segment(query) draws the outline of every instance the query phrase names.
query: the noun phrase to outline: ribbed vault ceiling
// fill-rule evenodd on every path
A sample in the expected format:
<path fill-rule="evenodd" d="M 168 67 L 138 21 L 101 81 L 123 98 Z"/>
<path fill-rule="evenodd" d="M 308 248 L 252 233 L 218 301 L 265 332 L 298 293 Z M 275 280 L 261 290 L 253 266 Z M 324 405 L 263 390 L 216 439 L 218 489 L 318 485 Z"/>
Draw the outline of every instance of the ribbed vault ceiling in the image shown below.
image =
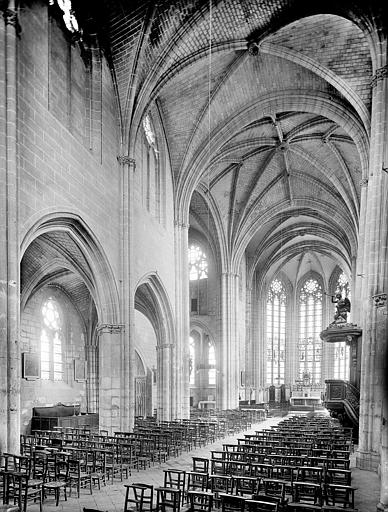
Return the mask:
<path fill-rule="evenodd" d="M 23 306 L 34 293 L 45 286 L 60 288 L 77 308 L 86 325 L 95 312 L 95 307 L 92 295 L 94 293 L 89 266 L 79 248 L 66 232 L 52 232 L 37 237 L 28 247 L 23 257 L 21 268 L 21 294 Z"/>
<path fill-rule="evenodd" d="M 145 112 L 157 109 L 162 121 L 170 156 L 178 205 L 184 205 L 185 193 L 191 197 L 190 223 L 211 240 L 214 251 L 219 251 L 223 265 L 237 268 L 242 254 L 247 253 L 250 266 L 270 274 L 284 268 L 294 275 L 306 266 L 334 268 L 337 264 L 349 271 L 349 263 L 356 252 L 361 190 L 360 183 L 367 166 L 370 115 L 372 66 L 367 38 L 361 29 L 364 23 L 363 13 L 373 12 L 378 19 L 378 4 L 373 2 L 305 2 L 281 0 L 228 0 L 208 2 L 193 0 L 150 2 L 110 0 L 91 4 L 73 2 L 80 16 L 89 23 L 93 17 L 112 65 L 125 132 L 135 132 Z M 248 52 L 254 42 L 256 51 Z"/>

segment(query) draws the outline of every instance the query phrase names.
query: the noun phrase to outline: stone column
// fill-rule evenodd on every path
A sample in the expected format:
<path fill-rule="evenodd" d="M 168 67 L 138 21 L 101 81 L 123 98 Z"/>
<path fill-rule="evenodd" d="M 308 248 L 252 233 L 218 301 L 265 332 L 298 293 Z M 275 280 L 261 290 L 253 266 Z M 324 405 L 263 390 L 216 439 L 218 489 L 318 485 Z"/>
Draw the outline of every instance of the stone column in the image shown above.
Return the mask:
<path fill-rule="evenodd" d="M 175 275 L 176 309 L 176 344 L 174 352 L 173 370 L 174 388 L 174 398 L 172 402 L 172 414 L 174 418 L 188 418 L 190 413 L 189 366 L 189 347 L 190 325 L 189 295 L 188 254 L 188 225 L 178 221 L 175 224 L 175 255 L 176 271 Z"/>
<path fill-rule="evenodd" d="M 92 413 L 98 412 L 98 363 L 97 365 L 98 358 L 97 356 L 98 346 L 96 343 L 97 337 L 93 335 L 92 339 L 88 339 L 86 346 L 87 375 L 86 387 L 87 397 L 87 412 Z"/>
<path fill-rule="evenodd" d="M 222 302 L 221 307 L 222 311 L 221 315 L 222 323 L 221 350 L 221 365 L 220 369 L 221 379 L 221 409 L 232 409 L 238 407 L 239 371 L 238 359 L 239 359 L 236 323 L 236 317 L 238 290 L 238 275 L 231 272 L 225 272 L 222 274 L 221 291 Z"/>
<path fill-rule="evenodd" d="M 0 427 L 0 450 L 17 453 L 19 449 L 20 423 L 20 357 L 19 334 L 20 315 L 19 296 L 20 292 L 18 222 L 17 137 L 17 109 L 16 100 L 17 78 L 17 34 L 18 24 L 14 1 L 5 2 L 0 20 L 0 181 L 0 305 L 0 413 L 2 419 Z"/>
<path fill-rule="evenodd" d="M 99 422 L 100 428 L 108 430 L 111 434 L 115 431 L 121 430 L 121 411 L 123 390 L 122 389 L 122 374 L 121 370 L 122 350 L 122 341 L 124 333 L 124 326 L 121 324 L 101 324 L 97 327 L 99 354 Z"/>
<path fill-rule="evenodd" d="M 251 293 L 251 304 L 250 327 L 250 334 L 252 341 L 252 375 L 255 391 L 256 401 L 260 402 L 264 400 L 264 392 L 266 385 L 266 375 L 265 371 L 266 355 L 264 336 L 263 311 L 263 306 L 262 301 L 259 300 L 257 292 L 257 285 L 256 278 L 254 278 Z"/>
<path fill-rule="evenodd" d="M 246 328 L 245 355 L 246 386 L 247 387 L 245 399 L 255 400 L 254 364 L 254 355 L 253 344 L 252 331 L 251 327 L 252 315 L 252 287 L 246 287 L 245 308 L 246 308 L 245 319 Z"/>
<path fill-rule="evenodd" d="M 134 288 L 132 267 L 133 257 L 133 247 L 134 197 L 133 195 L 134 191 L 133 176 L 136 166 L 135 160 L 126 155 L 121 155 L 117 157 L 120 166 L 121 188 L 122 195 L 121 200 L 120 222 L 122 247 L 121 250 L 121 276 L 120 280 L 121 286 L 121 314 L 124 327 L 122 352 L 120 361 L 122 374 L 121 415 L 121 430 L 126 431 L 132 430 L 134 425 L 135 409 L 135 368 L 134 327 L 135 323 L 134 319 L 135 311 L 134 298 L 135 292 Z"/>
<path fill-rule="evenodd" d="M 171 343 L 165 343 L 156 347 L 157 351 L 157 366 L 158 370 L 157 375 L 157 387 L 158 391 L 157 416 L 158 420 L 169 421 L 172 419 L 171 410 L 171 404 L 174 394 L 174 388 L 171 384 L 171 373 L 172 357 L 171 357 L 173 346 Z"/>
<path fill-rule="evenodd" d="M 364 202 L 361 203 L 361 222 L 365 227 L 363 246 L 359 248 L 359 257 L 362 262 L 362 308 L 361 325 L 363 330 L 360 401 L 359 447 L 357 454 L 357 466 L 364 469 L 376 470 L 381 460 L 381 473 L 382 481 L 388 481 L 388 472 L 385 462 L 387 458 L 387 448 L 382 441 L 386 421 L 382 415 L 385 408 L 386 392 L 384 388 L 384 380 L 387 369 L 387 315 L 379 315 L 373 297 L 386 292 L 387 280 L 387 231 L 388 177 L 384 169 L 387 165 L 384 155 L 387 142 L 388 84 L 388 68 L 386 64 L 387 51 L 385 46 L 383 51 L 378 56 L 382 67 L 377 69 L 371 84 L 373 88 L 370 157 L 370 162 L 367 194 L 363 195 Z M 383 508 L 388 506 L 388 495 L 386 491 L 381 495 L 381 503 Z"/>

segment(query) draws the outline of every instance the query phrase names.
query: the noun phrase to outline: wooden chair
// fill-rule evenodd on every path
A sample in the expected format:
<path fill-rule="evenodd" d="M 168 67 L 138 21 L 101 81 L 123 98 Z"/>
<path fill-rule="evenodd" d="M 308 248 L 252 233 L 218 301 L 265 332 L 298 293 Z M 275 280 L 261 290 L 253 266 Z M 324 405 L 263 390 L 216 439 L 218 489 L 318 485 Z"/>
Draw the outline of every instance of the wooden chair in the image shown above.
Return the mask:
<path fill-rule="evenodd" d="M 288 501 L 285 496 L 286 486 L 285 482 L 281 480 L 271 479 L 263 479 L 262 482 L 263 495 L 275 497 L 278 501 L 280 509 L 284 508 Z"/>
<path fill-rule="evenodd" d="M 186 477 L 186 471 L 178 469 L 169 469 L 164 471 L 164 488 L 172 488 L 180 490 L 182 502 L 183 502 L 185 489 Z"/>
<path fill-rule="evenodd" d="M 177 488 L 169 487 L 155 487 L 156 495 L 156 507 L 155 512 L 180 512 L 182 497 L 182 493 L 181 489 Z"/>
<path fill-rule="evenodd" d="M 50 456 L 37 461 L 34 461 L 34 476 L 35 478 L 40 475 L 43 480 L 42 491 L 42 499 L 45 500 L 48 494 L 53 494 L 56 502 L 56 507 L 59 504 L 60 492 L 63 489 L 65 501 L 67 501 L 67 493 L 66 489 L 67 483 L 67 473 L 63 480 L 60 477 L 60 473 L 57 473 L 56 466 L 56 459 Z"/>
<path fill-rule="evenodd" d="M 297 471 L 297 475 L 296 479 L 299 481 L 316 483 L 320 485 L 323 483 L 323 467 L 298 466 Z"/>
<path fill-rule="evenodd" d="M 43 493 L 42 489 L 43 481 L 34 481 L 37 483 L 33 484 L 30 480 L 31 480 L 27 474 L 15 472 L 13 476 L 13 487 L 9 498 L 13 497 L 14 504 L 18 505 L 20 512 L 26 512 L 27 508 L 28 501 L 34 500 L 34 502 L 39 501 L 39 508 L 40 512 L 42 512 Z"/>
<path fill-rule="evenodd" d="M 351 472 L 350 470 L 335 468 L 328 468 L 326 471 L 326 484 L 330 484 L 351 485 Z"/>
<path fill-rule="evenodd" d="M 105 450 L 105 454 L 104 456 L 105 460 L 105 464 L 104 473 L 106 474 L 108 481 L 111 480 L 112 485 L 115 477 L 119 477 L 121 482 L 123 480 L 124 468 L 121 459 L 117 455 L 115 449 Z M 128 471 L 126 476 L 128 479 Z"/>
<path fill-rule="evenodd" d="M 354 493 L 356 488 L 348 485 L 332 484 L 326 484 L 324 488 L 325 492 L 325 499 L 326 505 L 331 506 L 339 506 L 343 507 L 354 508 Z"/>
<path fill-rule="evenodd" d="M 60 493 L 61 489 L 63 489 L 65 501 L 67 501 L 67 492 L 66 488 L 67 486 L 67 482 L 59 480 L 55 481 L 48 481 L 43 483 L 43 500 L 45 500 L 47 495 L 48 494 L 53 493 L 55 498 L 56 505 L 57 507 L 59 503 Z"/>
<path fill-rule="evenodd" d="M 291 494 L 292 492 L 293 484 L 295 476 L 295 467 L 287 465 L 277 465 L 272 468 L 272 478 L 275 479 L 281 480 L 285 482 L 285 492 Z"/>
<path fill-rule="evenodd" d="M 251 466 L 251 476 L 258 478 L 271 478 L 272 476 L 272 470 L 273 466 L 271 464 L 259 463 L 252 463 Z"/>
<path fill-rule="evenodd" d="M 244 512 L 245 506 L 245 499 L 241 496 L 234 495 L 222 493 L 220 492 L 219 497 L 221 504 L 221 512 Z"/>
<path fill-rule="evenodd" d="M 212 458 L 210 462 L 211 464 L 211 474 L 215 474 L 224 475 L 230 474 L 230 462 L 227 460 L 213 459 Z"/>
<path fill-rule="evenodd" d="M 152 485 L 145 484 L 141 483 L 134 483 L 132 484 L 125 484 L 126 490 L 125 503 L 124 508 L 124 512 L 136 511 L 137 512 L 153 512 L 153 499 L 154 489 Z"/>
<path fill-rule="evenodd" d="M 208 474 L 206 473 L 196 472 L 190 471 L 186 473 L 187 479 L 187 492 L 192 491 L 205 491 L 208 487 Z"/>
<path fill-rule="evenodd" d="M 220 493 L 231 494 L 232 490 L 232 477 L 225 475 L 209 475 L 209 481 L 210 491 L 213 495 L 213 500 L 216 507 L 219 508 L 220 504 L 220 496 L 219 498 Z"/>
<path fill-rule="evenodd" d="M 211 512 L 213 505 L 213 496 L 211 492 L 193 490 L 189 490 L 187 493 L 187 499 L 189 504 L 188 511 L 191 512 Z"/>
<path fill-rule="evenodd" d="M 192 468 L 193 472 L 200 473 L 208 473 L 209 471 L 209 459 L 201 457 L 192 457 Z"/>
<path fill-rule="evenodd" d="M 81 461 L 76 459 L 69 459 L 68 462 L 67 485 L 70 489 L 69 495 L 71 496 L 73 484 L 77 489 L 77 493 L 78 499 L 80 496 L 80 489 L 88 487 L 92 495 L 92 481 L 91 476 L 88 472 L 81 471 Z"/>
<path fill-rule="evenodd" d="M 322 504 L 322 492 L 320 484 L 311 482 L 307 482 L 295 481 L 293 488 L 293 503 L 304 503 L 316 505 L 320 507 Z"/>
<path fill-rule="evenodd" d="M 237 495 L 242 496 L 247 496 L 251 497 L 256 491 L 257 487 L 258 479 L 254 477 L 234 475 L 232 475 L 232 492 Z"/>

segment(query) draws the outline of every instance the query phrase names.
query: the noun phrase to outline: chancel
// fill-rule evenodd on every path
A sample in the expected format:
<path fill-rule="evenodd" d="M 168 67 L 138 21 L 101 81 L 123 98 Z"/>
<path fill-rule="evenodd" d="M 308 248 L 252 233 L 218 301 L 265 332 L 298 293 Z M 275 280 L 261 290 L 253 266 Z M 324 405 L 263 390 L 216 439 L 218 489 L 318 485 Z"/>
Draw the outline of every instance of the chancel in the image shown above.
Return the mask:
<path fill-rule="evenodd" d="M 197 507 L 248 510 L 335 510 L 340 506 L 365 512 L 388 509 L 388 355 L 387 350 L 388 226 L 388 20 L 381 1 L 217 0 L 1 0 L 0 27 L 0 498 L 5 510 L 49 508 L 119 510 Z M 196 471 L 195 457 L 202 460 L 201 470 Z"/>

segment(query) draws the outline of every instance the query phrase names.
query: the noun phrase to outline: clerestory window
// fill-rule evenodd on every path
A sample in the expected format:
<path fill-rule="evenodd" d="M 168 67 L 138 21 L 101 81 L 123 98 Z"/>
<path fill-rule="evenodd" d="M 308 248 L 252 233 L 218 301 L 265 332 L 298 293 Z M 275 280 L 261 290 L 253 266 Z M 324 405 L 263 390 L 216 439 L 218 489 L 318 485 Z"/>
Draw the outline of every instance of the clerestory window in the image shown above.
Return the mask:
<path fill-rule="evenodd" d="M 207 257 L 203 250 L 197 245 L 192 244 L 189 248 L 189 277 L 190 281 L 205 279 L 208 277 L 208 262 Z"/>
<path fill-rule="evenodd" d="M 71 0 L 50 0 L 50 6 L 55 4 L 59 7 L 63 14 L 63 19 L 67 29 L 72 33 L 79 32 L 79 26 L 73 10 L 72 4 Z"/>

